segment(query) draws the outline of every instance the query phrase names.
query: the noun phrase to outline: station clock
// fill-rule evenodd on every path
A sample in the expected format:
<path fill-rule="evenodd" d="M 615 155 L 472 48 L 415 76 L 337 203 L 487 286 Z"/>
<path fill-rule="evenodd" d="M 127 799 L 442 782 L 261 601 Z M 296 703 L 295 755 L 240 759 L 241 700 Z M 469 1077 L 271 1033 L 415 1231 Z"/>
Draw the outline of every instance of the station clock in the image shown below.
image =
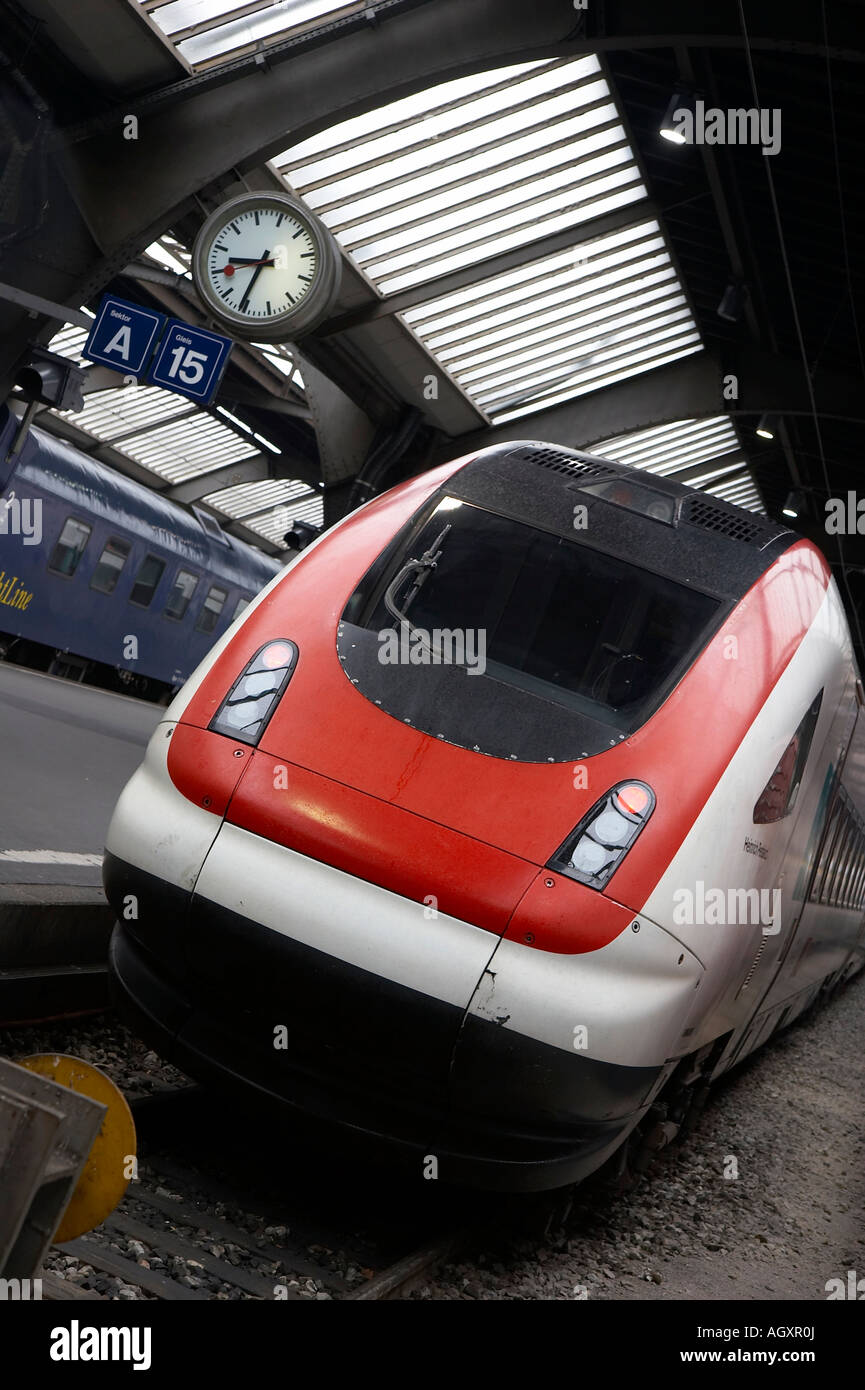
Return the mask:
<path fill-rule="evenodd" d="M 330 232 L 296 199 L 280 193 L 252 193 L 233 198 L 214 211 L 202 225 L 193 247 L 192 270 L 195 287 L 211 314 L 233 336 L 256 341 L 290 341 L 309 331 L 326 316 L 334 304 L 340 284 L 341 254 Z"/>

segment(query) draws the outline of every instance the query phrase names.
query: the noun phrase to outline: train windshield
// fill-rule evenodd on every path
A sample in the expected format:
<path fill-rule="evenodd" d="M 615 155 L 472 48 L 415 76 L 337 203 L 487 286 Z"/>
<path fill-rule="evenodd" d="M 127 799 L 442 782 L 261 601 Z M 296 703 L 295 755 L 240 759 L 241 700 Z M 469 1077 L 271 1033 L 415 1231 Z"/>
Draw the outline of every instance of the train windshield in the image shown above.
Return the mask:
<path fill-rule="evenodd" d="M 720 600 L 575 540 L 570 541 L 457 499 L 444 498 L 420 530 L 381 557 L 350 600 L 343 617 L 339 651 L 349 678 L 394 716 L 464 747 L 523 760 L 555 760 L 598 751 L 642 725 L 686 668 L 714 626 Z"/>

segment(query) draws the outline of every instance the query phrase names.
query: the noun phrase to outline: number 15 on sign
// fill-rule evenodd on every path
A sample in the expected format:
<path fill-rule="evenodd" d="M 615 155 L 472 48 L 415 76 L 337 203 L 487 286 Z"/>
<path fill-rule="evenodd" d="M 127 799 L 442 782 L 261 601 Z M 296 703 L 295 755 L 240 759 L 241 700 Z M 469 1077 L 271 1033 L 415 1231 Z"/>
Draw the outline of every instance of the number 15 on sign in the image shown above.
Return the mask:
<path fill-rule="evenodd" d="M 170 320 L 148 374 L 152 383 L 186 395 L 202 403 L 207 403 L 213 398 L 228 361 L 232 343 L 231 339 L 196 328 L 177 320 Z"/>

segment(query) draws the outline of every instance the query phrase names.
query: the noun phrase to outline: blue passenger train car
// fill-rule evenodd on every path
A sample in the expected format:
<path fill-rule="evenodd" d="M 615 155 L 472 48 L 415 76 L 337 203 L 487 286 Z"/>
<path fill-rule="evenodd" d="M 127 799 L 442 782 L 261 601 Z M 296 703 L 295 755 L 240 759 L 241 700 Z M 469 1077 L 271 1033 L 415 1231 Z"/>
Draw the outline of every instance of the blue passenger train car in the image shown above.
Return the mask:
<path fill-rule="evenodd" d="M 7 407 L 0 407 L 0 656 L 11 661 L 155 699 L 181 684 L 249 601 L 280 570 L 278 562 L 222 531 L 215 519 L 199 511 L 188 511 L 40 430 L 31 429 L 18 455 L 8 456 L 18 423 Z"/>

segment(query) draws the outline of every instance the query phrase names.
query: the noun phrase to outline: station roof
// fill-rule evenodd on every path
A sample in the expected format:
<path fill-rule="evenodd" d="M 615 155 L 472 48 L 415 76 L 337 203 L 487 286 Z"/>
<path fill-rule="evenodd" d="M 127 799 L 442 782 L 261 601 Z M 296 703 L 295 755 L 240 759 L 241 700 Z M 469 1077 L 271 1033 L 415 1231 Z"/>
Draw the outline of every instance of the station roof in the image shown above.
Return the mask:
<path fill-rule="evenodd" d="M 700 331 L 662 224 L 650 210 L 647 186 L 610 83 L 598 56 L 514 64 L 439 84 L 334 125 L 278 154 L 270 167 L 278 182 L 302 198 L 334 233 L 346 259 L 380 301 L 399 294 L 409 303 L 396 317 L 421 347 L 430 371 L 443 373 L 482 423 L 502 424 L 523 419 L 529 432 L 533 413 L 704 350 Z M 206 489 L 209 472 L 225 482 L 227 468 L 281 447 L 224 405 L 206 410 L 156 387 L 132 385 L 89 395 L 83 412 L 65 415 L 79 434 L 150 474 L 157 488 L 203 480 L 197 499 L 245 535 L 278 550 L 293 519 L 323 524 L 322 489 L 300 478 L 277 476 Z M 597 441 L 591 447 L 655 472 L 686 472 L 687 481 L 754 511 L 765 510 L 732 422 L 723 418 L 689 421 Z M 167 36 L 184 62 L 195 68 L 347 9 L 321 4 L 220 4 L 213 0 L 136 0 L 140 8 Z M 192 299 L 189 246 L 169 230 L 136 263 L 146 277 L 148 264 L 177 276 L 177 285 Z M 258 345 L 258 353 L 303 400 L 300 356 L 287 345 Z M 631 209 L 620 227 L 570 243 L 567 233 L 608 213 Z M 70 326 L 54 336 L 52 348 L 78 358 L 86 333 Z M 476 263 L 515 251 L 519 263 L 499 274 L 471 276 Z M 532 245 L 564 233 L 565 245 L 531 258 Z M 458 271 L 460 287 L 436 296 L 429 289 Z"/>
<path fill-rule="evenodd" d="M 286 443 L 285 416 L 305 427 L 314 452 L 319 421 L 304 384 L 308 367 L 329 375 L 370 418 L 374 436 L 419 412 L 425 446 L 407 454 L 407 473 L 506 432 L 543 436 L 560 408 L 597 400 L 598 411 L 561 413 L 558 440 L 686 481 L 752 510 L 779 514 L 791 485 L 812 493 L 830 468 L 852 469 L 856 456 L 840 410 L 815 428 L 801 411 L 765 443 L 743 410 L 684 399 L 674 420 L 666 400 L 654 411 L 651 392 L 667 383 L 664 369 L 713 361 L 749 339 L 789 366 L 806 338 L 814 361 L 831 371 L 859 353 L 849 290 L 859 259 L 852 241 L 841 258 L 815 252 L 832 242 L 833 195 L 855 165 L 862 142 L 843 114 L 853 99 L 840 10 L 824 52 L 810 32 L 788 42 L 756 27 L 756 61 L 747 35 L 719 37 L 695 15 L 689 33 L 662 14 L 643 44 L 633 14 L 634 41 L 617 40 L 614 15 L 605 28 L 575 11 L 573 35 L 596 24 L 598 49 L 513 63 L 524 44 L 489 66 L 431 55 L 427 70 L 458 73 L 446 81 L 398 78 L 382 67 L 379 102 L 346 98 L 337 119 L 288 122 L 280 144 L 189 191 L 199 211 L 182 210 L 123 273 L 146 295 L 154 265 L 175 278 L 176 312 L 197 307 L 188 271 L 190 246 L 203 207 L 214 205 L 230 180 L 290 189 L 328 224 L 343 252 L 344 292 L 332 318 L 296 348 L 255 345 L 245 350 L 260 390 L 279 398 L 280 415 L 250 409 L 242 388 L 207 412 L 149 386 L 94 392 L 82 413 L 64 416 L 62 429 L 170 495 L 204 502 L 235 529 L 275 549 L 292 518 L 321 522 L 331 481 L 322 451 L 318 475 Z M 230 99 L 234 78 L 272 84 L 280 64 L 345 43 L 368 55 L 402 24 L 456 10 L 442 0 L 365 0 L 343 5 L 309 0 L 81 0 L 87 47 L 60 0 L 18 0 L 99 89 L 93 107 L 140 92 L 147 109 L 213 89 Z M 796 154 L 773 165 L 756 150 L 683 150 L 658 139 L 659 118 L 671 94 L 688 88 L 749 106 L 757 79 L 765 107 L 784 106 L 785 139 L 816 158 L 799 170 Z M 613 404 L 644 383 L 638 405 L 622 416 L 644 427 L 620 429 Z M 726 318 L 717 312 L 725 287 L 740 290 L 745 306 Z M 68 328 L 53 343 L 75 355 L 84 334 Z M 462 22 L 439 36 L 444 52 L 460 47 Z M 834 165 L 815 150 L 816 132 L 833 137 Z M 439 390 L 420 400 L 420 384 L 431 376 Z M 569 419 L 594 424 L 567 433 Z M 522 6 L 502 2 L 502 19 Z M 537 0 L 544 18 L 555 6 Z"/>

